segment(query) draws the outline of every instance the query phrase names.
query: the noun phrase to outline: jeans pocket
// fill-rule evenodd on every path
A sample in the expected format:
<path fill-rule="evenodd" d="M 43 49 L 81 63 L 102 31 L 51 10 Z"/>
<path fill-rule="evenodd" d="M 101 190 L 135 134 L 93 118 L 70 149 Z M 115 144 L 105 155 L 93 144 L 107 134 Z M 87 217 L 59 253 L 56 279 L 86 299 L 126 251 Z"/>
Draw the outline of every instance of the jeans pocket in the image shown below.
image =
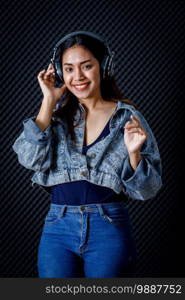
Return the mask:
<path fill-rule="evenodd" d="M 46 225 L 50 225 L 55 224 L 60 221 L 60 217 L 56 210 L 50 209 L 45 218 L 45 223 Z"/>
<path fill-rule="evenodd" d="M 104 215 L 105 220 L 106 220 L 110 223 L 114 225 L 124 225 L 122 224 L 127 223 L 128 219 L 128 217 L 127 219 L 124 215 L 118 214 L 120 215 Z"/>
<path fill-rule="evenodd" d="M 114 225 L 124 225 L 122 224 L 127 223 L 129 222 L 129 218 L 128 211 L 123 208 L 119 209 L 117 209 L 105 212 L 104 216 L 103 216 L 105 220 Z"/>

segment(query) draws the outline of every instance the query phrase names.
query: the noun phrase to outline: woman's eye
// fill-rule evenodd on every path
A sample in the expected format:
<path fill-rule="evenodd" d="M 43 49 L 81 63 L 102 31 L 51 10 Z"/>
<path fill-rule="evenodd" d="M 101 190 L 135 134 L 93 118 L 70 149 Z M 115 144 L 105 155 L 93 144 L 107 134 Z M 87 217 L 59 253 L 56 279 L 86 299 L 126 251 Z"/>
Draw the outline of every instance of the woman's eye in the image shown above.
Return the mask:
<path fill-rule="evenodd" d="M 72 72 L 70 71 L 74 69 L 71 68 L 65 68 L 65 71 L 70 72 Z M 92 67 L 92 65 L 88 65 L 84 66 L 84 67 L 88 69 Z"/>
<path fill-rule="evenodd" d="M 86 65 L 85 68 L 91 68 L 93 66 L 91 65 Z"/>
<path fill-rule="evenodd" d="M 73 69 L 71 68 L 66 68 L 65 71 L 67 71 L 67 72 Z"/>

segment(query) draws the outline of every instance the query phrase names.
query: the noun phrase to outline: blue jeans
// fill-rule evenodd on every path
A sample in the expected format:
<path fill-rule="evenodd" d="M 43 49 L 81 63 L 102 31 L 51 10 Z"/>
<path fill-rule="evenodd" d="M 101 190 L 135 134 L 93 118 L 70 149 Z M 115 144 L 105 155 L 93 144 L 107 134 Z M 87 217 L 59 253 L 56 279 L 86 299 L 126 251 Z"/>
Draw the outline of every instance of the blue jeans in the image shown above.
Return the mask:
<path fill-rule="evenodd" d="M 51 203 L 50 208 L 46 217 L 38 249 L 38 261 L 37 259 L 38 274 L 40 278 L 71 278 L 78 277 L 95 278 L 132 277 L 133 269 L 135 265 L 137 254 L 132 234 L 128 212 L 123 202 L 116 202 L 114 203 L 90 204 L 74 206 L 72 205 L 60 205 Z"/>

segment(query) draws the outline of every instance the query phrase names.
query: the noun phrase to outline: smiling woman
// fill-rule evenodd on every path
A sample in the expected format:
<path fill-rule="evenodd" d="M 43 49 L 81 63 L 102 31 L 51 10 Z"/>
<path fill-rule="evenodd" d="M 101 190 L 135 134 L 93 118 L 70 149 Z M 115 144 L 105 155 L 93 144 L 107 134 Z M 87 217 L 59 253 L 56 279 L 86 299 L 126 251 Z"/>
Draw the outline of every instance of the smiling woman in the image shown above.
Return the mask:
<path fill-rule="evenodd" d="M 90 51 L 81 46 L 76 46 L 66 50 L 63 55 L 62 59 L 63 71 L 63 77 L 67 87 L 75 96 L 79 98 L 80 103 L 84 103 L 85 107 L 89 103 L 95 106 L 96 102 L 101 100 L 100 85 L 100 74 L 99 63 L 96 58 L 92 55 Z M 65 67 L 66 65 L 71 66 L 69 67 Z M 78 93 L 84 91 L 84 93 Z M 91 65 L 88 63 L 91 62 Z"/>
<path fill-rule="evenodd" d="M 58 54 L 60 67 L 61 75 L 61 82 L 65 83 L 67 87 L 61 106 L 58 105 L 53 115 L 53 116 L 63 120 L 65 118 L 68 125 L 69 132 L 71 139 L 75 141 L 74 124 L 74 118 L 75 114 L 78 109 L 78 103 L 81 103 L 88 114 L 88 111 L 95 112 L 98 118 L 97 112 L 98 108 L 102 107 L 102 112 L 109 108 L 108 114 L 110 115 L 118 100 L 131 105 L 137 108 L 137 105 L 130 100 L 126 98 L 118 88 L 114 78 L 113 65 L 113 61 L 107 59 L 107 56 L 111 54 L 111 50 L 104 45 L 99 39 L 85 34 L 80 33 L 75 35 L 70 36 L 57 47 L 60 49 Z M 112 70 L 107 70 L 112 63 Z M 85 84 L 88 83 L 88 85 L 79 87 L 79 85 Z M 104 126 L 108 119 L 104 120 Z"/>
<path fill-rule="evenodd" d="M 39 73 L 38 80 L 44 96 L 38 115 L 24 120 L 24 130 L 14 143 L 13 149 L 18 155 L 19 163 L 35 172 L 31 180 L 51 193 L 51 205 L 45 220 L 38 251 L 38 271 L 39 277 L 55 278 L 76 277 L 119 277 L 134 276 L 134 268 L 137 256 L 135 244 L 132 233 L 132 228 L 126 205 L 127 199 L 145 200 L 155 197 L 162 185 L 161 176 L 162 172 L 160 156 L 155 138 L 149 125 L 143 116 L 130 101 L 124 98 L 116 85 L 113 75 L 113 55 L 105 42 L 97 35 L 87 32 L 76 32 L 68 35 L 61 40 L 54 49 L 53 64 Z M 62 86 L 57 88 L 54 83 L 57 77 Z M 53 109 L 61 98 L 63 102 L 55 111 Z"/>

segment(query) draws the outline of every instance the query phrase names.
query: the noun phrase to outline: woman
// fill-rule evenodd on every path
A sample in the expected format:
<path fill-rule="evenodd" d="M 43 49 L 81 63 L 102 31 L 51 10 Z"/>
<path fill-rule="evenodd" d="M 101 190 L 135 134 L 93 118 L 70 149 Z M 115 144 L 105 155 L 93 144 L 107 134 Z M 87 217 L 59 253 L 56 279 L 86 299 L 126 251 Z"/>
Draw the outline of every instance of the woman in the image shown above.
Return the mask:
<path fill-rule="evenodd" d="M 146 120 L 131 101 L 122 97 L 113 77 L 103 74 L 102 64 L 107 51 L 105 44 L 90 35 L 77 33 L 66 39 L 60 46 L 60 58 L 63 86 L 55 87 L 56 70 L 51 63 L 46 70 L 42 70 L 38 75 L 38 79 L 43 95 L 43 101 L 38 115 L 27 119 L 23 121 L 24 130 L 14 143 L 13 150 L 17 153 L 20 164 L 35 171 L 32 180 L 51 193 L 51 205 L 45 220 L 38 251 L 38 269 L 39 277 L 55 278 L 78 277 L 120 277 L 131 276 L 130 271 L 136 260 L 136 250 L 132 234 L 131 226 L 125 202 L 128 199 L 146 200 L 154 197 L 162 186 L 161 177 L 161 162 L 157 144 L 154 136 Z M 62 105 L 56 108 L 62 98 Z"/>

